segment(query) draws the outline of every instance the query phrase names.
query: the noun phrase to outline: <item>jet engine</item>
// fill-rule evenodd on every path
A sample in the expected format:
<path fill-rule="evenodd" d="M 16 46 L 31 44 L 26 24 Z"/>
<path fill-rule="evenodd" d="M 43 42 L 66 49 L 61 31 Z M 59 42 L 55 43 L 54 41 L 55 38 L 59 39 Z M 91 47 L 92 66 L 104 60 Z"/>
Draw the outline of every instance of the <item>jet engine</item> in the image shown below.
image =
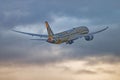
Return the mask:
<path fill-rule="evenodd" d="M 71 44 L 75 42 L 72 40 L 69 41 L 65 43 L 67 44 Z"/>
<path fill-rule="evenodd" d="M 90 41 L 94 39 L 94 36 L 92 35 L 88 35 L 90 36 L 86 36 L 84 37 L 86 41 Z"/>

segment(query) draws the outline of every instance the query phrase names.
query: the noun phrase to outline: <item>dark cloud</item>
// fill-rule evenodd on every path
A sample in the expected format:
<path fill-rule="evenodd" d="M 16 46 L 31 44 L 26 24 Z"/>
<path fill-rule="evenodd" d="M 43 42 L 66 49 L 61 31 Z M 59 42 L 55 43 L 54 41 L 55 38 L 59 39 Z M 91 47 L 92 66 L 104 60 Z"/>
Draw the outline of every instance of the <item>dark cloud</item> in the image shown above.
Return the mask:
<path fill-rule="evenodd" d="M 0 61 L 8 61 L 12 62 L 16 61 L 23 63 L 36 64 L 43 64 L 52 62 L 63 61 L 69 59 L 84 59 L 84 57 L 94 56 L 98 56 L 111 55 L 114 57 L 103 61 L 111 62 L 111 60 L 114 62 L 119 62 L 119 58 L 120 52 L 119 47 L 120 47 L 119 42 L 120 37 L 119 34 L 119 30 L 120 23 L 119 25 L 120 17 L 119 19 L 120 8 L 119 10 L 120 5 L 119 4 L 120 2 L 117 0 L 111 1 L 113 0 L 103 0 L 99 1 L 93 0 L 92 1 L 86 0 L 75 0 L 77 1 L 71 0 L 72 1 L 54 0 L 49 1 L 47 0 L 23 0 L 17 1 L 19 0 L 14 0 L 8 1 L 10 0 L 3 0 L 5 1 L 0 1 L 0 12 L 1 10 L 0 17 Z M 89 28 L 97 28 L 94 26 L 110 26 L 108 30 L 102 33 L 95 35 L 94 41 L 88 42 L 83 39 L 75 41 L 75 43 L 71 45 L 61 44 L 63 45 L 53 45 L 46 43 L 43 44 L 42 42 L 27 40 L 31 38 L 26 36 L 20 35 L 11 31 L 9 31 L 17 26 L 21 28 L 25 28 L 26 26 L 24 25 L 28 25 L 42 23 L 46 20 L 48 20 L 51 24 L 52 25 L 55 32 L 59 32 L 61 30 L 68 29 L 72 27 L 77 24 L 77 26 L 82 25 L 88 25 Z M 116 56 L 118 57 L 117 60 L 113 58 L 116 58 Z"/>
<path fill-rule="evenodd" d="M 46 0 L 25 0 L 17 1 L 19 0 L 14 0 L 10 1 L 6 0 L 7 1 L 1 1 L 0 5 L 0 9 L 1 13 L 0 18 L 1 26 L 11 27 L 15 25 L 24 24 L 26 24 L 38 22 L 46 20 L 51 20 L 50 17 L 51 14 L 63 15 L 68 16 L 73 16 L 77 18 L 88 18 L 94 21 L 93 25 L 94 24 L 109 24 L 118 23 L 120 19 L 119 20 L 119 16 L 118 18 L 120 12 L 119 7 L 120 7 L 119 3 L 120 3 L 118 0 L 113 0 L 115 1 L 110 0 L 102 1 L 104 0 L 99 1 L 93 0 L 92 1 L 86 0 L 75 0 L 77 1 L 72 0 L 68 2 L 68 1 L 59 0 L 61 1 L 55 0 L 50 1 Z"/>

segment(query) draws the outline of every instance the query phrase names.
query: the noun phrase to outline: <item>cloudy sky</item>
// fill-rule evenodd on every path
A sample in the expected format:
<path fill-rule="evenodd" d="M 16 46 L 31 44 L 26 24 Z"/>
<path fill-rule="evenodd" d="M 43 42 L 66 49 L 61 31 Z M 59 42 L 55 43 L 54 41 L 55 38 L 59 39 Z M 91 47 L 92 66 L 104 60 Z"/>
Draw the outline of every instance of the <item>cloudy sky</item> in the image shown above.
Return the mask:
<path fill-rule="evenodd" d="M 57 80 L 120 80 L 120 34 L 120 1 L 118 0 L 61 0 L 0 0 L 0 80 Z M 99 34 L 95 35 L 94 40 L 88 42 L 83 39 L 76 40 L 74 44 L 70 45 L 63 44 L 59 45 L 55 45 L 43 42 L 37 41 L 33 41 L 29 40 L 35 37 L 24 35 L 10 31 L 13 29 L 29 32 L 43 34 L 47 34 L 44 23 L 47 19 L 54 33 L 60 32 L 68 29 L 80 26 L 86 26 L 92 31 L 96 31 L 94 30 L 105 28 L 103 27 L 109 26 L 109 29 Z"/>

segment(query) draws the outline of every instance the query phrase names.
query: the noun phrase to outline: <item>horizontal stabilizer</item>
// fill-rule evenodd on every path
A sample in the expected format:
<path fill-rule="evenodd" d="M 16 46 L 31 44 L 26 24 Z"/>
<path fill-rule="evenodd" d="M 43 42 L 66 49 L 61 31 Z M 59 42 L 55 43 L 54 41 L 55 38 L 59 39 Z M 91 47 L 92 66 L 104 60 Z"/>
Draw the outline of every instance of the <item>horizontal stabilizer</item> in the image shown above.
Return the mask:
<path fill-rule="evenodd" d="M 31 39 L 29 40 L 34 40 L 43 41 L 47 41 L 47 39 Z"/>

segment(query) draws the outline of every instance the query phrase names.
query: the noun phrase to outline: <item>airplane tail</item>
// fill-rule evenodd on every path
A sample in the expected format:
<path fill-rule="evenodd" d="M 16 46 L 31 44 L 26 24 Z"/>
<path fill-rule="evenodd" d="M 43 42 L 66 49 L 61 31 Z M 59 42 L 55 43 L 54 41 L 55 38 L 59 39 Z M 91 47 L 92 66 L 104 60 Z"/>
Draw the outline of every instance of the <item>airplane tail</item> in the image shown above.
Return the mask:
<path fill-rule="evenodd" d="M 48 34 L 48 38 L 53 38 L 54 34 L 51 29 L 47 21 L 45 21 L 45 23 L 47 30 Z"/>

